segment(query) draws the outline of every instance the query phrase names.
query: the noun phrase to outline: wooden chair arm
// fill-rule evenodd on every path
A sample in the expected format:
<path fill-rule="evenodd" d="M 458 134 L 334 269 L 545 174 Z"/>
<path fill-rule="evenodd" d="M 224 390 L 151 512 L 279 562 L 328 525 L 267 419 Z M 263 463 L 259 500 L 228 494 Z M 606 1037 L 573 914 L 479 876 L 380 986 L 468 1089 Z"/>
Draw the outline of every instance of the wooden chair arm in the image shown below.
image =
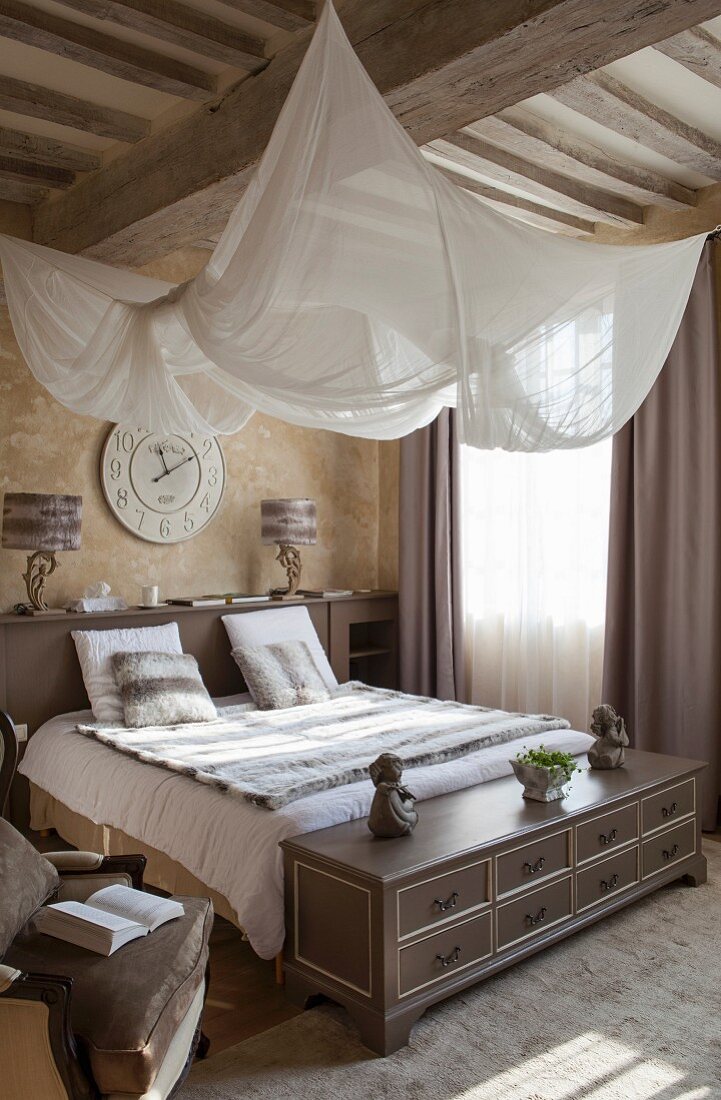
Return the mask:
<path fill-rule="evenodd" d="M 147 858 L 141 854 L 103 856 L 97 853 L 73 851 L 45 853 L 45 858 L 55 866 L 61 878 L 71 878 L 76 879 L 88 876 L 118 877 L 119 881 L 129 880 L 134 888 L 143 890 L 143 877 Z"/>
<path fill-rule="evenodd" d="M 70 1006 L 72 979 L 57 975 L 11 971 L 11 967 L 0 967 L 5 974 L 5 985 L 0 984 L 0 1028 L 3 1038 L 0 1048 L 0 1078 L 8 1088 L 7 1096 L 11 1099 L 40 1095 L 59 1097 L 64 1094 L 71 1100 L 98 1100 L 99 1094 L 75 1041 L 70 1024 Z"/>

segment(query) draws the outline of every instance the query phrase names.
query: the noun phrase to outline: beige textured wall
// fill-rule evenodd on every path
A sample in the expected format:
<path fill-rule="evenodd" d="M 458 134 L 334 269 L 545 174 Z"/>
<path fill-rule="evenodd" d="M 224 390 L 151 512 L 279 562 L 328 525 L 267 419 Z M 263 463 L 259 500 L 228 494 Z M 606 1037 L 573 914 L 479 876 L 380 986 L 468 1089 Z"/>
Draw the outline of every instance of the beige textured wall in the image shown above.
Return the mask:
<path fill-rule="evenodd" d="M 84 505 L 81 551 L 61 555 L 61 567 L 49 582 L 51 604 L 79 595 L 88 583 L 102 578 L 130 602 L 139 601 L 139 585 L 158 582 L 163 595 L 234 589 L 261 591 L 285 579 L 274 559 L 274 548 L 260 545 L 259 501 L 264 497 L 311 496 L 318 502 L 319 542 L 304 550 L 304 583 L 309 586 L 395 587 L 397 575 L 397 444 L 353 439 L 329 432 L 300 429 L 257 415 L 241 433 L 220 439 L 227 465 L 226 491 L 220 510 L 207 529 L 187 542 L 164 547 L 136 539 L 113 518 L 102 496 L 98 472 L 100 452 L 110 425 L 69 413 L 34 380 L 16 345 L 6 308 L 0 306 L 0 490 L 81 493 Z M 0 607 L 5 611 L 24 598 L 24 552 L 0 550 Z M 145 273 L 177 282 L 192 276 L 205 258 L 196 250 L 186 250 L 144 268 Z"/>

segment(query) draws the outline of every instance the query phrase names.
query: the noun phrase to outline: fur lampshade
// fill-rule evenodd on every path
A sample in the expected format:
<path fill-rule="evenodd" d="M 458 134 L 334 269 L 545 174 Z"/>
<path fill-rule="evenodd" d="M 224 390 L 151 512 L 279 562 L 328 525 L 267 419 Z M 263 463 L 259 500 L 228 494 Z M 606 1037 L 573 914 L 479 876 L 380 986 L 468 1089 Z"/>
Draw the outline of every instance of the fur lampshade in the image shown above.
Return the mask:
<path fill-rule="evenodd" d="M 317 517 L 315 501 L 308 498 L 261 500 L 261 536 L 264 544 L 314 545 L 317 540 Z"/>
<path fill-rule="evenodd" d="M 81 538 L 82 496 L 18 492 L 5 494 L 3 512 L 2 545 L 5 549 L 41 550 L 45 551 L 76 550 L 80 548 Z"/>

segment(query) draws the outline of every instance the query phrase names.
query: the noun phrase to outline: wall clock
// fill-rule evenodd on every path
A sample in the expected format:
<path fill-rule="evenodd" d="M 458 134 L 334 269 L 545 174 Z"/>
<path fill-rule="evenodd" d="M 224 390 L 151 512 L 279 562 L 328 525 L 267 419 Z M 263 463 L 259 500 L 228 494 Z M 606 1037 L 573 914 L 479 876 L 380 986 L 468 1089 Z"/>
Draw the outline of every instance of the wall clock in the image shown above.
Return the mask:
<path fill-rule="evenodd" d="M 179 542 L 191 538 L 207 526 L 219 507 L 225 486 L 225 463 L 217 438 L 192 433 L 164 435 L 126 424 L 117 424 L 109 433 L 101 454 L 100 473 L 104 495 L 111 510 L 121 524 L 141 539 L 161 544 Z"/>

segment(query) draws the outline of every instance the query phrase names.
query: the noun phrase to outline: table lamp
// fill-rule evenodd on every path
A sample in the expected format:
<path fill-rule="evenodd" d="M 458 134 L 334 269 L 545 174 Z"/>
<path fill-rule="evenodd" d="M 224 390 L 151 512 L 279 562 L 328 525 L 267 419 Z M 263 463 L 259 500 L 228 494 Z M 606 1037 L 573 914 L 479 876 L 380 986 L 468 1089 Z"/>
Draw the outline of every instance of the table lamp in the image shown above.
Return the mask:
<path fill-rule="evenodd" d="M 287 590 L 272 593 L 273 598 L 283 600 L 298 599 L 297 592 L 301 575 L 301 556 L 297 545 L 314 545 L 317 540 L 317 522 L 315 501 L 306 498 L 261 500 L 261 535 L 263 544 L 277 544 L 279 549 L 276 559 L 286 570 L 288 581 Z"/>
<path fill-rule="evenodd" d="M 64 609 L 48 609 L 44 596 L 46 580 L 57 568 L 56 552 L 62 550 L 78 550 L 81 543 L 82 496 L 30 493 L 5 493 L 3 510 L 2 547 L 6 549 L 19 549 L 31 551 L 27 559 L 27 570 L 23 575 L 31 607 L 26 610 L 31 614 L 53 614 L 64 613 Z"/>

